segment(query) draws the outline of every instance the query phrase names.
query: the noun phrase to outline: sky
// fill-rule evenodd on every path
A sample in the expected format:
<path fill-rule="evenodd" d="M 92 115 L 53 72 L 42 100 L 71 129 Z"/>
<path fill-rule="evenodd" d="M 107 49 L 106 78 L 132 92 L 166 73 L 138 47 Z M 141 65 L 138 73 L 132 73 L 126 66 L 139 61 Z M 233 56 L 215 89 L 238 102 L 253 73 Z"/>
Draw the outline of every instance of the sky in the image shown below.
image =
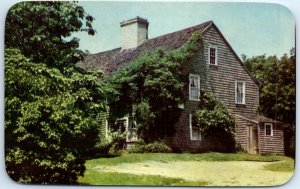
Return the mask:
<path fill-rule="evenodd" d="M 291 12 L 285 7 L 279 4 L 261 3 L 228 3 L 180 2 L 79 2 L 84 8 L 86 12 L 94 17 L 93 27 L 97 32 L 95 36 L 90 36 L 82 32 L 73 34 L 80 39 L 80 49 L 87 50 L 91 53 L 96 53 L 120 47 L 120 22 L 126 20 L 139 16 L 147 19 L 149 22 L 148 36 L 151 38 L 197 25 L 206 21 L 212 20 L 220 30 L 238 55 L 244 54 L 250 57 L 264 54 L 281 56 L 285 53 L 289 53 L 291 48 L 295 46 L 295 19 Z"/>

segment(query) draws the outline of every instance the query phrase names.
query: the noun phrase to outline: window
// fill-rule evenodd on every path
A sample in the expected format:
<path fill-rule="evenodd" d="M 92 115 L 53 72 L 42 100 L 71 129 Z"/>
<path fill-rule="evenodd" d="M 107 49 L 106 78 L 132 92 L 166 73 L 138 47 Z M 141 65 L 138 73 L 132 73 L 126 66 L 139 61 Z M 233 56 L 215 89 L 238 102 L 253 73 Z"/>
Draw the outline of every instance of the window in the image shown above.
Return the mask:
<path fill-rule="evenodd" d="M 127 117 L 124 119 L 117 119 L 115 123 L 115 127 L 118 131 L 122 132 L 122 133 L 126 131 L 128 126 L 128 119 Z"/>
<path fill-rule="evenodd" d="M 213 46 L 209 46 L 209 54 L 208 52 L 209 56 L 209 64 L 212 65 L 217 65 L 217 47 Z"/>
<path fill-rule="evenodd" d="M 189 100 L 194 100 L 199 101 L 200 93 L 200 76 L 198 75 L 190 74 L 189 79 Z"/>
<path fill-rule="evenodd" d="M 245 82 L 241 81 L 236 81 L 236 89 L 235 96 L 235 100 L 237 104 L 245 104 Z"/>
<path fill-rule="evenodd" d="M 265 123 L 265 135 L 268 136 L 273 136 L 273 124 L 271 123 Z"/>
<path fill-rule="evenodd" d="M 192 114 L 189 114 L 189 118 L 190 132 L 190 139 L 193 140 L 200 140 L 201 142 L 201 136 L 200 129 L 194 125 L 193 126 Z"/>

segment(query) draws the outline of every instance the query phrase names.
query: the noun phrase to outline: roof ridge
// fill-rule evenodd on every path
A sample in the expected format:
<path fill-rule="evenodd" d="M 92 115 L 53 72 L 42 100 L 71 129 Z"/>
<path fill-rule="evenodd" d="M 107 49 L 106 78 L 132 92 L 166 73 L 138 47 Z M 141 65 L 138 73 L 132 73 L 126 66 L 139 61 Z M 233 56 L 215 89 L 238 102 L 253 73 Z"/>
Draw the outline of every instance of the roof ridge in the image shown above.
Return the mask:
<path fill-rule="evenodd" d="M 141 41 L 143 42 L 138 45 L 140 45 L 144 43 L 145 42 L 150 41 L 148 40 L 153 40 L 158 38 L 170 35 L 177 33 L 182 32 L 189 29 L 199 27 L 207 24 L 207 26 L 212 23 L 214 22 L 211 20 L 208 21 L 204 22 L 200 24 L 199 24 L 186 28 L 172 32 L 168 33 L 158 36 L 155 37 L 147 40 Z M 138 47 L 137 45 L 136 49 Z"/>
<path fill-rule="evenodd" d="M 149 51 L 153 51 L 158 48 L 162 48 L 168 51 L 176 49 L 180 47 L 185 44 L 187 40 L 191 37 L 192 33 L 198 30 L 202 33 L 206 31 L 212 24 L 213 26 L 213 21 L 210 20 L 197 25 L 196 25 L 176 31 L 162 35 L 146 40 L 142 41 L 137 47 L 123 50 L 119 47 L 114 49 L 93 54 L 92 54 L 86 58 L 86 64 L 81 66 L 88 69 L 93 68 L 91 69 L 97 70 L 102 69 L 108 76 L 114 72 L 119 68 L 124 66 L 130 63 L 134 59 L 138 57 L 142 52 Z"/>
<path fill-rule="evenodd" d="M 90 54 L 88 55 L 98 55 L 103 53 L 107 53 L 112 51 L 121 50 L 121 47 L 117 47 L 117 48 L 112 49 L 99 52 Z"/>
<path fill-rule="evenodd" d="M 134 50 L 138 48 L 141 45 L 149 41 L 154 40 L 158 38 L 163 37 L 177 33 L 179 33 L 189 29 L 199 27 L 207 24 L 207 26 L 212 23 L 214 22 L 211 20 L 208 21 L 204 22 L 200 24 L 199 24 L 186 28 L 172 32 L 168 33 L 145 40 L 144 40 L 137 45 L 136 47 L 132 48 L 130 48 L 130 50 Z M 119 49 L 121 51 L 125 51 L 128 49 L 121 50 L 121 47 L 117 47 L 117 48 L 112 49 L 91 54 L 89 55 L 96 55 L 109 52 L 114 51 Z"/>

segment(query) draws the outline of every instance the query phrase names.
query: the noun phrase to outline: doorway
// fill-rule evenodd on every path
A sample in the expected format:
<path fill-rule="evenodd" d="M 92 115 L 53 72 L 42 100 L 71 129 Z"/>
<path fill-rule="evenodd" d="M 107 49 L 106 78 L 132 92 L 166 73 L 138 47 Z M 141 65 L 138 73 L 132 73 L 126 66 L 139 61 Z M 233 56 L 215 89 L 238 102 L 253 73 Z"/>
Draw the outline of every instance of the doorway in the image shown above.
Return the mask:
<path fill-rule="evenodd" d="M 251 125 L 253 126 L 247 126 L 247 149 L 248 153 L 253 154 L 257 154 L 259 153 L 258 142 L 258 127 L 255 125 Z"/>

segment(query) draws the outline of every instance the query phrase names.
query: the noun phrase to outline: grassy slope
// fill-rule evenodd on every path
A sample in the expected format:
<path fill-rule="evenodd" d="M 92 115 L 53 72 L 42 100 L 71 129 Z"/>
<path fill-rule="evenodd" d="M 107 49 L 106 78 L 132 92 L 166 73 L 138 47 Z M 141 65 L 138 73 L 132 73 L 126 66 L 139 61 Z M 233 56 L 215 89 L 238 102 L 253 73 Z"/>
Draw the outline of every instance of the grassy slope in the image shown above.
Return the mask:
<path fill-rule="evenodd" d="M 166 163 L 170 161 L 252 161 L 271 162 L 275 162 L 265 167 L 265 169 L 273 171 L 285 171 L 292 172 L 294 169 L 294 163 L 293 159 L 287 157 L 272 155 L 261 156 L 259 155 L 253 155 L 242 153 L 233 154 L 215 153 L 189 154 L 161 153 L 152 153 L 138 154 L 132 153 L 134 154 L 124 154 L 120 156 L 112 157 L 100 157 L 93 159 L 87 160 L 86 165 L 87 170 L 85 173 L 84 177 L 80 177 L 78 181 L 82 184 L 101 185 L 146 185 L 169 186 L 173 185 L 182 186 L 204 186 L 208 184 L 206 181 L 193 182 L 175 178 L 170 178 L 161 176 L 139 175 L 130 174 L 122 173 L 106 173 L 92 170 L 97 165 L 107 166 L 111 166 L 123 163 L 133 163 L 147 161 L 155 161 L 162 162 Z"/>
<path fill-rule="evenodd" d="M 284 160 L 289 162 L 293 160 L 287 157 L 272 155 L 258 156 L 260 155 L 253 155 L 242 153 L 213 153 L 192 154 L 186 153 L 181 154 L 171 153 L 146 153 L 142 154 L 138 153 L 133 153 L 131 154 L 124 154 L 120 156 L 112 157 L 106 157 L 88 160 L 86 165 L 100 164 L 101 165 L 113 165 L 121 163 L 132 163 L 146 161 L 144 160 L 151 161 L 167 162 L 170 161 L 258 161 L 267 162 L 280 161 Z"/>
<path fill-rule="evenodd" d="M 92 170 L 89 170 L 85 172 L 85 176 L 79 178 L 79 182 L 83 185 L 89 184 L 96 185 L 128 185 L 126 186 L 135 185 L 145 185 L 150 186 L 148 185 L 159 186 L 204 186 L 208 184 L 209 183 L 204 181 L 200 182 L 186 181 L 186 180 L 178 178 L 170 178 L 161 176 L 139 175 L 130 174 L 124 173 L 105 173 Z"/>

